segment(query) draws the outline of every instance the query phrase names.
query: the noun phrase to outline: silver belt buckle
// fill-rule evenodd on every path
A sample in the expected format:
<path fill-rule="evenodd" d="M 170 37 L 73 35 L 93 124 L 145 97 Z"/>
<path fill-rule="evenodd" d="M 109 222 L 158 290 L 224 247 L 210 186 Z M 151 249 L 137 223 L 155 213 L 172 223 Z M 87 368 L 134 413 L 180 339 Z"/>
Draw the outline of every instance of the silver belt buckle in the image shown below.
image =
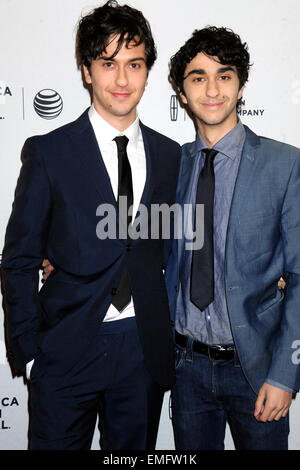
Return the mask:
<path fill-rule="evenodd" d="M 212 347 L 212 346 L 208 346 L 208 357 L 211 362 L 217 362 L 223 360 L 221 359 L 213 359 L 210 354 L 210 350 Z M 221 347 L 223 346 L 218 345 L 214 345 L 213 347 L 219 350 L 220 351 L 225 350 L 225 349 Z"/>

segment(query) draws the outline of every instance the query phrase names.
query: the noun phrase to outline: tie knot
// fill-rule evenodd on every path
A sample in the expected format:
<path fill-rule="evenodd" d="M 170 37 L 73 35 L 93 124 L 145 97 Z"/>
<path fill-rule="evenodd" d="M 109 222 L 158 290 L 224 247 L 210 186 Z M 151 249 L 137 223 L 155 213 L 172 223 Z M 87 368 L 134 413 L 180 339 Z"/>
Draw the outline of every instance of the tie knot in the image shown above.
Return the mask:
<path fill-rule="evenodd" d="M 213 149 L 209 149 L 207 148 L 208 149 L 203 149 L 204 154 L 205 152 L 206 158 L 209 161 L 213 161 L 218 152 L 219 151 L 217 151 Z"/>
<path fill-rule="evenodd" d="M 129 140 L 128 139 L 125 135 L 121 135 L 123 136 L 118 136 L 113 139 L 116 142 L 117 146 L 118 152 L 126 151 L 126 148 Z"/>

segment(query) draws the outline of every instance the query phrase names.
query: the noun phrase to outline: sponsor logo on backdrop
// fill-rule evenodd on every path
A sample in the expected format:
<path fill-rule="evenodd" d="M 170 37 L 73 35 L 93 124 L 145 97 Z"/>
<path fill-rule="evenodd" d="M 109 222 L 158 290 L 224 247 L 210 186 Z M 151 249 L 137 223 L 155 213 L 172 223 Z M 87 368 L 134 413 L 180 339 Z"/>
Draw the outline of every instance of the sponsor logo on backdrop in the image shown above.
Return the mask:
<path fill-rule="evenodd" d="M 16 397 L 0 397 L 0 431 L 3 430 L 7 430 L 11 429 L 5 415 L 8 408 L 19 406 L 19 403 Z"/>
<path fill-rule="evenodd" d="M 186 111 L 182 108 L 181 107 L 178 99 L 176 95 L 172 94 L 170 98 L 170 103 L 169 107 L 170 117 L 171 121 L 175 122 L 181 120 L 181 116 L 183 116 L 183 119 L 185 122 L 186 118 Z M 182 113 L 179 113 L 179 111 L 182 111 Z"/>
<path fill-rule="evenodd" d="M 240 117 L 249 116 L 256 116 L 261 117 L 265 114 L 265 109 L 259 108 L 254 108 L 246 107 L 246 100 L 241 100 L 242 106 L 238 113 Z M 170 117 L 171 121 L 175 122 L 179 120 L 179 109 L 181 108 L 178 99 L 176 95 L 171 95 L 170 100 Z M 186 112 L 183 108 L 183 112 L 184 122 L 186 119 Z M 295 95 L 296 97 L 296 93 L 295 91 Z M 294 101 L 296 101 L 295 99 L 294 97 Z"/>
<path fill-rule="evenodd" d="M 12 93 L 10 87 L 6 85 L 3 81 L 0 80 L 0 105 L 5 105 L 7 102 L 7 98 L 12 96 Z M 0 108 L 0 120 L 4 120 L 6 118 L 1 113 L 2 110 Z"/>
<path fill-rule="evenodd" d="M 178 100 L 176 95 L 171 95 L 170 102 L 170 113 L 171 121 L 177 121 L 178 115 Z"/>
<path fill-rule="evenodd" d="M 265 109 L 257 108 L 256 109 L 252 108 L 247 108 L 246 105 L 246 101 L 244 100 L 241 101 L 242 106 L 238 113 L 241 117 L 246 116 L 257 116 L 261 117 L 264 115 Z"/>
<path fill-rule="evenodd" d="M 0 104 L 5 104 L 6 102 L 6 98 L 10 96 L 11 98 L 12 94 L 12 93 L 9 86 L 7 86 L 4 82 L 0 80 Z"/>
<path fill-rule="evenodd" d="M 63 101 L 61 97 L 58 92 L 52 89 L 43 89 L 37 93 L 34 99 L 33 105 L 36 112 L 41 118 L 49 120 L 54 119 L 58 117 L 62 111 L 63 107 Z"/>

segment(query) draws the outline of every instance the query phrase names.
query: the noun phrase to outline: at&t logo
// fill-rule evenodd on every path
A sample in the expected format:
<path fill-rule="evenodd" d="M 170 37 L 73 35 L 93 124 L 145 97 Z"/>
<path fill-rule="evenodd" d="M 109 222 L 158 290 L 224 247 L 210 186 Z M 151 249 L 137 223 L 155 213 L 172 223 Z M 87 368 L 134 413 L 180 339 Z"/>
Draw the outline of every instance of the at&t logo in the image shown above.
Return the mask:
<path fill-rule="evenodd" d="M 55 90 L 49 89 L 43 89 L 35 96 L 33 104 L 36 112 L 41 118 L 49 120 L 52 119 L 57 118 L 61 112 L 63 108 L 63 101 L 60 95 Z"/>

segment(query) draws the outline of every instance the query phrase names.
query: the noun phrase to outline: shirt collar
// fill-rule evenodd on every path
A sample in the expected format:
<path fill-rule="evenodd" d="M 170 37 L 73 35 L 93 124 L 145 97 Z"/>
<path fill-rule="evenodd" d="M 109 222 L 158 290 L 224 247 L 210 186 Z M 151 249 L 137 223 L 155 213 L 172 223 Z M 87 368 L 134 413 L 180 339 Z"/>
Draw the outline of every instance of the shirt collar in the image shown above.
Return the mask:
<path fill-rule="evenodd" d="M 104 145 L 110 143 L 117 136 L 122 135 L 126 135 L 130 143 L 137 147 L 139 139 L 140 134 L 139 117 L 137 116 L 135 121 L 125 130 L 121 132 L 112 126 L 104 119 L 99 115 L 92 104 L 88 112 L 89 118 L 96 135 L 97 139 Z"/>
<path fill-rule="evenodd" d="M 245 138 L 246 134 L 244 127 L 239 118 L 236 125 L 233 129 L 214 145 L 214 149 L 232 159 L 235 159 L 238 151 L 244 143 Z M 198 131 L 194 149 L 194 153 L 197 153 L 208 147 Z"/>

